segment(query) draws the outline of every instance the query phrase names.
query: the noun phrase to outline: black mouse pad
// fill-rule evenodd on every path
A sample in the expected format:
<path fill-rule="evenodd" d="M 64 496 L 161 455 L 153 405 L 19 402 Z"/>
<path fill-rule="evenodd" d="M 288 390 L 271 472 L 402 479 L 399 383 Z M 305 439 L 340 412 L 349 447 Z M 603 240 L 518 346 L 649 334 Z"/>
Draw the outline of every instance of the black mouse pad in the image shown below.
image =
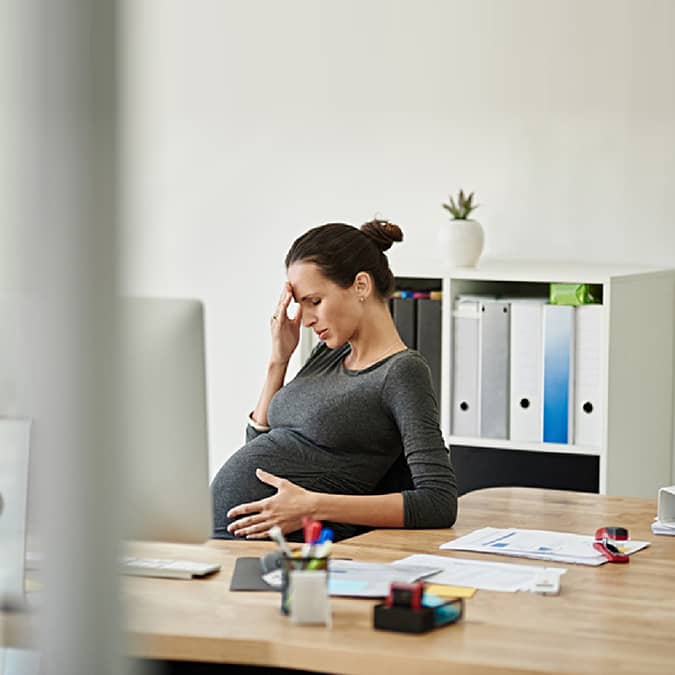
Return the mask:
<path fill-rule="evenodd" d="M 236 561 L 230 584 L 230 591 L 279 591 L 269 585 L 262 579 L 261 572 L 262 572 L 260 558 L 258 557 L 238 557 Z"/>

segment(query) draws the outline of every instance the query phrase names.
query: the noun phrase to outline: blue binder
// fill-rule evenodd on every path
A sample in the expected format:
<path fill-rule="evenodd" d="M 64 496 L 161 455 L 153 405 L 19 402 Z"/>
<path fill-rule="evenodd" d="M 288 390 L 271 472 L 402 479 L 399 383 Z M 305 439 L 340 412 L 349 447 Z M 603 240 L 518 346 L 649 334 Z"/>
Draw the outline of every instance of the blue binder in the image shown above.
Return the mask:
<path fill-rule="evenodd" d="M 574 318 L 574 306 L 552 305 L 544 305 L 543 345 L 544 354 L 543 373 L 543 441 L 563 444 L 572 442 L 573 437 L 574 361 L 574 339 L 575 335 Z"/>

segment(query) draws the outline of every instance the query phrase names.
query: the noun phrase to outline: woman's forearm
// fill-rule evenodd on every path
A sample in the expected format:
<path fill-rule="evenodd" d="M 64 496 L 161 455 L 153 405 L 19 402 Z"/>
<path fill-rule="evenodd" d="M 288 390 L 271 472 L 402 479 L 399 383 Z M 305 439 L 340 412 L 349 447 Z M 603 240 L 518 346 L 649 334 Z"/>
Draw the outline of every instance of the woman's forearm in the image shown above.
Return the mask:
<path fill-rule="evenodd" d="M 341 495 L 321 493 L 312 493 L 312 515 L 314 519 L 375 527 L 383 527 L 400 528 L 404 527 L 403 495 L 399 493 L 380 495 Z"/>
<path fill-rule="evenodd" d="M 259 424 L 264 425 L 268 425 L 268 418 L 267 413 L 270 402 L 275 393 L 283 386 L 286 373 L 288 367 L 288 363 L 278 362 L 271 362 L 268 366 L 266 378 L 257 404 L 252 414 L 253 420 Z"/>

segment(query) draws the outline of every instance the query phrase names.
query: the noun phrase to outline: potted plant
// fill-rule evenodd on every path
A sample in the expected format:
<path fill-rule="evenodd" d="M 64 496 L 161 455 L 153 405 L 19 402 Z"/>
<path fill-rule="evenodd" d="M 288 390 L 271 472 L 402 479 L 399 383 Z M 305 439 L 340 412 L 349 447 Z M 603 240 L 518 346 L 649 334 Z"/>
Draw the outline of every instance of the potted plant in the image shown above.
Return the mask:
<path fill-rule="evenodd" d="M 471 213 L 479 206 L 473 202 L 474 196 L 473 192 L 466 194 L 461 188 L 456 197 L 450 196 L 449 203 L 442 203 L 443 208 L 447 210 L 451 216 L 450 224 L 442 224 L 439 233 L 439 240 L 449 259 L 450 264 L 454 267 L 474 267 L 477 263 L 483 250 L 484 240 L 484 232 L 480 223 L 470 218 Z"/>

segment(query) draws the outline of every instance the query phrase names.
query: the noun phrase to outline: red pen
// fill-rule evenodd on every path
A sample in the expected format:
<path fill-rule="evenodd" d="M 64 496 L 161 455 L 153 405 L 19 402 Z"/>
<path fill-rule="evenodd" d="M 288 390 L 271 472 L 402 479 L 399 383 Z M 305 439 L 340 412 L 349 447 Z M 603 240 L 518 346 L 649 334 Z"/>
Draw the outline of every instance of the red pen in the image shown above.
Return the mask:
<path fill-rule="evenodd" d="M 303 546 L 303 557 L 311 557 L 313 545 L 318 541 L 322 529 L 321 522 L 308 517 L 303 517 L 303 529 L 305 542 L 305 546 Z"/>

